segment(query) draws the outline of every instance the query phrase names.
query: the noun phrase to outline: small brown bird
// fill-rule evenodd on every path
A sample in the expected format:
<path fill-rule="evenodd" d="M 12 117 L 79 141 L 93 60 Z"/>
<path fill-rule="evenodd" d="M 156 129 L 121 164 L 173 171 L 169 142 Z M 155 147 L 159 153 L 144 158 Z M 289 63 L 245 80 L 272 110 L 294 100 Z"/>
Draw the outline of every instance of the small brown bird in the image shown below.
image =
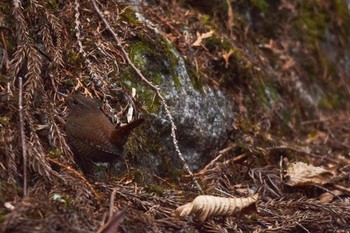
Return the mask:
<path fill-rule="evenodd" d="M 123 160 L 123 154 L 124 146 L 131 131 L 142 123 L 144 119 L 137 119 L 126 125 L 122 126 L 112 124 L 94 100 L 79 94 L 74 94 L 67 97 L 68 101 L 68 107 L 69 111 L 66 126 L 66 130 L 68 143 L 74 154 L 76 161 L 81 168 L 84 174 L 88 174 L 88 172 L 91 168 L 92 162 L 106 162 L 110 163 L 110 169 L 117 160 Z"/>

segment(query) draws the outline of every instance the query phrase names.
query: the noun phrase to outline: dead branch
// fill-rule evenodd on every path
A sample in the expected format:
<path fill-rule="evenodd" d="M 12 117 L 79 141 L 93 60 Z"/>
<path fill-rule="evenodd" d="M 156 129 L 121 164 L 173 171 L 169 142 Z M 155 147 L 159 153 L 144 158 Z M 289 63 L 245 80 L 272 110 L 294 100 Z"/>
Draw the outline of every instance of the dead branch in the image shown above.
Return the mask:
<path fill-rule="evenodd" d="M 113 215 L 114 203 L 116 192 L 116 188 L 113 188 L 110 199 L 110 204 L 109 215 L 109 219 L 111 219 Z"/>
<path fill-rule="evenodd" d="M 120 223 L 125 215 L 127 211 L 127 209 L 126 207 L 119 211 L 118 211 L 112 216 L 109 219 L 97 232 L 98 233 L 113 233 L 118 232 L 118 228 L 120 224 Z"/>
<path fill-rule="evenodd" d="M 232 145 L 222 150 L 220 150 L 218 155 L 208 164 L 200 171 L 196 174 L 202 174 L 204 173 L 213 166 L 214 166 L 214 165 L 220 158 L 226 154 L 226 152 L 230 151 L 232 149 L 237 145 L 235 144 Z"/>

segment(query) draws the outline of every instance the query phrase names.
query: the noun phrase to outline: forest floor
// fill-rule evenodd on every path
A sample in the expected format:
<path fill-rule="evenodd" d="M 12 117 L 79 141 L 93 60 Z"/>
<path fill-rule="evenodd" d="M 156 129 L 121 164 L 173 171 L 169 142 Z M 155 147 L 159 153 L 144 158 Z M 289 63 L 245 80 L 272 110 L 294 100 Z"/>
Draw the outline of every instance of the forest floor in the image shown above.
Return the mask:
<path fill-rule="evenodd" d="M 115 41 L 99 16 L 92 1 L 39 1 L 24 1 L 20 7 L 17 3 L 0 3 L 1 66 L 0 85 L 1 134 L 0 149 L 0 214 L 1 232 L 109 232 L 191 232 L 350 232 L 350 117 L 349 110 L 350 84 L 345 61 L 338 58 L 349 50 L 349 31 L 343 26 L 349 23 L 349 8 L 339 7 L 342 1 L 329 2 L 322 0 L 313 5 L 299 1 L 249 1 L 245 3 L 234 1 L 179 1 L 153 1 L 159 3 L 134 5 L 102 1 L 98 4 L 108 21 L 122 39 L 122 47 Z M 66 110 L 64 100 L 54 94 L 58 90 L 74 89 L 101 97 L 116 92 L 109 80 L 103 80 L 101 85 L 94 79 L 105 70 L 113 70 L 117 60 L 121 70 L 128 72 L 127 60 L 120 47 L 127 48 L 133 38 L 142 35 L 152 41 L 150 25 L 137 19 L 133 6 L 137 8 L 174 46 L 188 64 L 198 82 L 223 91 L 232 101 L 237 110 L 230 131 L 212 161 L 192 176 L 184 172 L 177 177 L 163 177 L 153 174 L 147 174 L 131 165 L 125 174 L 112 177 L 85 178 L 76 167 L 65 139 L 63 114 Z M 202 193 L 228 198 L 220 200 L 211 197 L 203 202 L 193 200 Z M 23 97 L 23 117 L 18 114 L 18 101 Z M 23 166 L 23 151 L 26 151 L 28 168 Z M 106 55 L 96 62 L 95 55 L 102 51 Z M 86 76 L 91 76 L 93 85 L 86 85 Z M 19 77 L 29 80 L 22 86 Z M 199 189 L 193 180 L 197 180 L 203 192 Z M 237 202 L 226 205 L 226 200 Z M 191 202 L 182 209 L 177 208 Z M 98 43 L 100 50 L 94 48 Z"/>

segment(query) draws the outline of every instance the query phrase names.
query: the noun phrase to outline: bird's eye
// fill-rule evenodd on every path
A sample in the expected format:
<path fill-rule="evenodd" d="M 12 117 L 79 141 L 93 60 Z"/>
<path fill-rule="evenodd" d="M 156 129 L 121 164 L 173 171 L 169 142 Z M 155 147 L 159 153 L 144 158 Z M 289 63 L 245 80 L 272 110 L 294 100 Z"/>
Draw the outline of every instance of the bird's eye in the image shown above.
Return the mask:
<path fill-rule="evenodd" d="M 75 104 L 76 106 L 79 102 L 75 99 L 73 101 L 74 106 Z"/>

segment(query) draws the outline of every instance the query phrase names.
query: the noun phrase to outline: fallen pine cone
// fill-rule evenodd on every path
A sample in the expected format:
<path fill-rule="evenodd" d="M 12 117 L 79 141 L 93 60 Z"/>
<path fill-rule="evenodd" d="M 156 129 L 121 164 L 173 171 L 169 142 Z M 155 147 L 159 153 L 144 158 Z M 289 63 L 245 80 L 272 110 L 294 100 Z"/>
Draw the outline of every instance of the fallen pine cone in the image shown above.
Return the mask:
<path fill-rule="evenodd" d="M 254 203 L 258 200 L 259 194 L 254 195 L 246 198 L 229 198 L 221 197 L 206 195 L 202 195 L 198 196 L 190 203 L 188 203 L 179 207 L 175 210 L 174 215 L 178 217 L 184 217 L 188 216 L 192 214 L 202 222 L 203 222 L 208 218 L 212 216 L 229 216 L 235 213 L 240 211 L 244 208 Z"/>

